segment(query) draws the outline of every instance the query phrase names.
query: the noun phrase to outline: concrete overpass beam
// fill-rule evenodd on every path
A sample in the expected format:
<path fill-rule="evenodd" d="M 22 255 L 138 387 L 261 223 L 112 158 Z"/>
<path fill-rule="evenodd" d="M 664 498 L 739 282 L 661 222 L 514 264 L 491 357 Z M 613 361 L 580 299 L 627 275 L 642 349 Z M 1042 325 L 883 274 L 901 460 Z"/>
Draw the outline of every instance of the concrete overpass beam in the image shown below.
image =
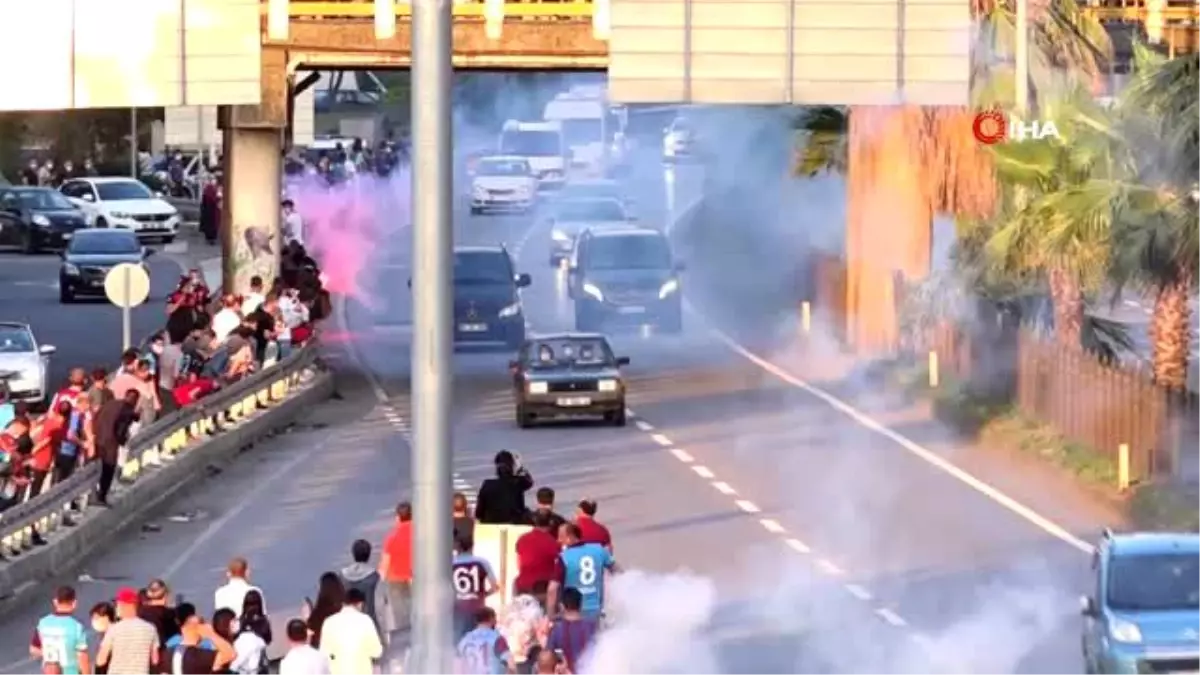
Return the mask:
<path fill-rule="evenodd" d="M 290 91 L 286 55 L 282 50 L 262 50 L 262 101 L 257 105 L 226 106 L 221 109 L 220 120 L 224 145 L 223 206 L 221 216 L 221 232 L 224 288 L 226 292 L 247 293 L 253 276 L 260 276 L 269 288 L 277 272 L 282 241 L 280 230 L 280 207 L 284 138 L 288 123 Z"/>

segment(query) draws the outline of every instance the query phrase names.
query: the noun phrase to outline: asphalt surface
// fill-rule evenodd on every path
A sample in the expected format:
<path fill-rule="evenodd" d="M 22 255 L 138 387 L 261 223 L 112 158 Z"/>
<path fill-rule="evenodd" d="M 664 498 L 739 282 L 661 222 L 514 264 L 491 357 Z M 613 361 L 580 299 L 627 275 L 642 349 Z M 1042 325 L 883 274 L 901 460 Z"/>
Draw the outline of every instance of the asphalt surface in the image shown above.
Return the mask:
<path fill-rule="evenodd" d="M 972 471 L 1002 477 L 995 486 L 1089 540 L 1102 524 L 1102 511 L 1063 499 L 1006 468 L 957 454 L 943 434 L 890 417 L 890 402 L 842 381 L 819 385 L 856 405 L 853 410 L 796 385 L 729 346 L 709 323 L 740 336 L 755 333 L 757 320 L 739 316 L 735 302 L 697 291 L 681 337 L 614 337 L 616 351 L 633 359 L 628 371 L 634 417 L 626 429 L 584 424 L 516 429 L 504 354 L 456 354 L 454 450 L 457 489 L 468 490 L 490 474 L 491 456 L 502 447 L 518 452 L 539 483 L 556 488 L 563 511 L 583 496 L 599 500 L 601 520 L 613 530 L 618 560 L 634 572 L 615 581 L 611 598 L 627 626 L 607 635 L 597 654 L 599 672 L 1078 672 L 1077 595 L 1087 590 L 1087 555 L 1049 532 L 1051 525 L 941 463 L 944 456 Z M 321 572 L 346 564 L 351 539 L 383 540 L 395 502 L 409 494 L 407 445 L 409 324 L 407 232 L 401 222 L 376 240 L 374 273 L 364 280 L 365 301 L 347 303 L 347 327 L 331 333 L 331 358 L 346 368 L 365 362 L 382 392 L 379 401 L 369 383 L 347 373 L 341 384 L 342 399 L 313 412 L 295 431 L 265 444 L 176 502 L 180 517 L 122 543 L 87 566 L 90 581 L 79 582 L 82 607 L 111 595 L 117 586 L 162 576 L 208 611 L 228 558 L 246 555 L 276 624 L 295 614 Z M 535 216 L 460 217 L 455 222 L 458 243 L 506 242 L 533 284 L 523 295 L 528 319 L 537 332 L 571 327 L 561 273 L 546 267 L 548 233 Z M 679 168 L 668 191 L 662 167 L 646 160 L 629 182 L 644 222 L 664 224 L 698 192 L 697 168 Z M 40 607 L 0 620 L 0 672 L 29 672 L 25 641 Z M 685 289 L 719 286 L 734 274 L 750 274 L 736 255 L 732 225 L 728 258 L 690 260 Z M 878 422 L 923 445 L 879 433 Z"/>
<path fill-rule="evenodd" d="M 51 359 L 48 386 L 53 393 L 65 379 L 70 369 L 74 366 L 116 368 L 122 348 L 122 311 L 102 297 L 81 299 L 70 305 L 60 305 L 58 294 L 58 273 L 60 261 L 56 254 L 46 253 L 29 256 L 7 249 L 0 249 L 0 320 L 23 321 L 30 324 L 39 343 L 53 345 L 58 349 Z M 180 266 L 173 257 L 159 250 L 150 260 L 151 294 L 147 302 L 132 310 L 132 339 L 136 344 L 165 325 L 165 298 L 174 288 L 180 273 Z"/>

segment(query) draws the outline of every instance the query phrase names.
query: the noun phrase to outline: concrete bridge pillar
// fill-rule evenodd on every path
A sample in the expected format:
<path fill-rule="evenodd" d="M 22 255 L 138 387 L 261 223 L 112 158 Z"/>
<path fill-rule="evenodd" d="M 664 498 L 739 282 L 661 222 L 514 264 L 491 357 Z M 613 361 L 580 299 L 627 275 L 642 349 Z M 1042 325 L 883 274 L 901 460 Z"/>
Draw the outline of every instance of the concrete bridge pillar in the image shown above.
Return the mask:
<path fill-rule="evenodd" d="M 226 292 L 247 293 L 253 276 L 261 276 L 268 288 L 278 272 L 280 251 L 283 243 L 280 229 L 284 139 L 288 122 L 288 80 L 286 70 L 286 54 L 280 50 L 262 50 L 262 99 L 259 105 L 222 106 L 219 119 L 223 135 L 224 168 L 223 181 L 224 203 L 221 215 L 221 234 L 223 266 L 223 285 Z"/>

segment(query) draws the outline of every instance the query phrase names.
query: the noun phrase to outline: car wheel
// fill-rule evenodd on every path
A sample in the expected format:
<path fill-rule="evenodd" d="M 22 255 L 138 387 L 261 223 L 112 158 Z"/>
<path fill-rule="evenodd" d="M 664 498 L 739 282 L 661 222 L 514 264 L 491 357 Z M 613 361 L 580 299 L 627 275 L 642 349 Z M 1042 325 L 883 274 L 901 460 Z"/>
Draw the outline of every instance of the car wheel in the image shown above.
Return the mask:
<path fill-rule="evenodd" d="M 60 304 L 69 304 L 74 302 L 75 297 L 73 292 L 69 288 L 60 286 Z"/>
<path fill-rule="evenodd" d="M 470 210 L 471 215 L 481 215 L 483 211 L 483 209 L 478 207 L 471 207 Z"/>
<path fill-rule="evenodd" d="M 175 241 L 176 237 L 173 235 L 161 238 L 162 244 L 166 245 L 171 244 Z"/>
<path fill-rule="evenodd" d="M 605 421 L 617 427 L 625 427 L 627 423 L 627 417 L 626 410 L 623 403 L 619 410 L 610 412 L 605 414 Z"/>
<path fill-rule="evenodd" d="M 108 224 L 106 220 L 102 217 L 96 219 L 95 224 L 95 228 L 107 228 Z"/>
<path fill-rule="evenodd" d="M 518 427 L 524 429 L 531 428 L 534 424 L 534 415 L 525 411 L 523 406 L 518 405 L 516 409 L 516 420 Z"/>

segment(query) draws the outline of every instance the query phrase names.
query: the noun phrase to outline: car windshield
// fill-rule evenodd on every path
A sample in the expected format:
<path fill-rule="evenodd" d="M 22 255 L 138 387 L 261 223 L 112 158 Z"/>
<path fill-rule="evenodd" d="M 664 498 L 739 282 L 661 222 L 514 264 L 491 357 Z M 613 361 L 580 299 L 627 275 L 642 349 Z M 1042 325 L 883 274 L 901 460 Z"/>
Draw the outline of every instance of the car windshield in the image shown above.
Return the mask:
<path fill-rule="evenodd" d="M 530 367 L 536 369 L 561 368 L 581 368 L 611 366 L 616 362 L 607 343 L 601 338 L 562 338 L 538 340 L 532 342 L 527 353 L 527 362 Z"/>
<path fill-rule="evenodd" d="M 559 193 L 559 199 L 564 202 L 573 201 L 602 200 L 617 200 L 621 197 L 618 185 L 605 183 L 595 183 L 593 184 L 569 184 Z"/>
<path fill-rule="evenodd" d="M 527 162 L 523 160 L 512 160 L 484 159 L 479 162 L 476 171 L 477 175 L 484 176 L 527 176 L 531 174 L 531 170 Z"/>
<path fill-rule="evenodd" d="M 603 125 L 599 117 L 590 119 L 567 119 L 562 121 L 563 135 L 566 142 L 569 146 L 575 146 L 603 142 Z"/>
<path fill-rule="evenodd" d="M 141 183 L 134 181 L 122 181 L 118 182 L 99 182 L 94 184 L 101 201 L 137 200 L 153 198 L 151 192 Z"/>
<path fill-rule="evenodd" d="M 511 284 L 514 280 L 513 272 L 507 255 L 501 252 L 456 252 L 454 258 L 454 284 Z"/>
<path fill-rule="evenodd" d="M 103 254 L 107 255 L 130 254 L 140 253 L 141 247 L 135 234 L 113 231 L 104 232 L 78 232 L 68 247 L 68 253 L 86 255 Z"/>
<path fill-rule="evenodd" d="M 626 214 L 620 203 L 614 200 L 578 200 L 559 202 L 555 208 L 555 216 L 556 220 L 567 222 L 603 222 L 622 221 L 626 220 Z"/>
<path fill-rule="evenodd" d="M 0 353 L 10 354 L 15 353 L 29 353 L 35 351 L 34 343 L 32 336 L 28 330 L 22 327 L 7 325 L 0 325 Z"/>
<path fill-rule="evenodd" d="M 1170 553 L 1158 555 L 1134 555 L 1116 556 L 1109 562 L 1108 595 L 1107 603 L 1110 609 L 1117 611 L 1158 611 L 1195 610 L 1200 608 L 1200 557 L 1195 554 Z"/>
<path fill-rule="evenodd" d="M 561 143 L 561 134 L 555 131 L 514 130 L 503 132 L 501 136 L 500 152 L 525 157 L 536 157 L 561 156 L 562 152 Z"/>
<path fill-rule="evenodd" d="M 672 263 L 670 249 L 664 237 L 637 234 L 628 236 L 607 236 L 595 237 L 589 241 L 583 263 L 589 270 L 610 270 L 647 269 L 662 270 L 670 268 Z"/>
<path fill-rule="evenodd" d="M 75 208 L 59 191 L 48 190 L 19 190 L 14 193 L 24 208 L 34 211 L 47 210 L 71 210 Z"/>

